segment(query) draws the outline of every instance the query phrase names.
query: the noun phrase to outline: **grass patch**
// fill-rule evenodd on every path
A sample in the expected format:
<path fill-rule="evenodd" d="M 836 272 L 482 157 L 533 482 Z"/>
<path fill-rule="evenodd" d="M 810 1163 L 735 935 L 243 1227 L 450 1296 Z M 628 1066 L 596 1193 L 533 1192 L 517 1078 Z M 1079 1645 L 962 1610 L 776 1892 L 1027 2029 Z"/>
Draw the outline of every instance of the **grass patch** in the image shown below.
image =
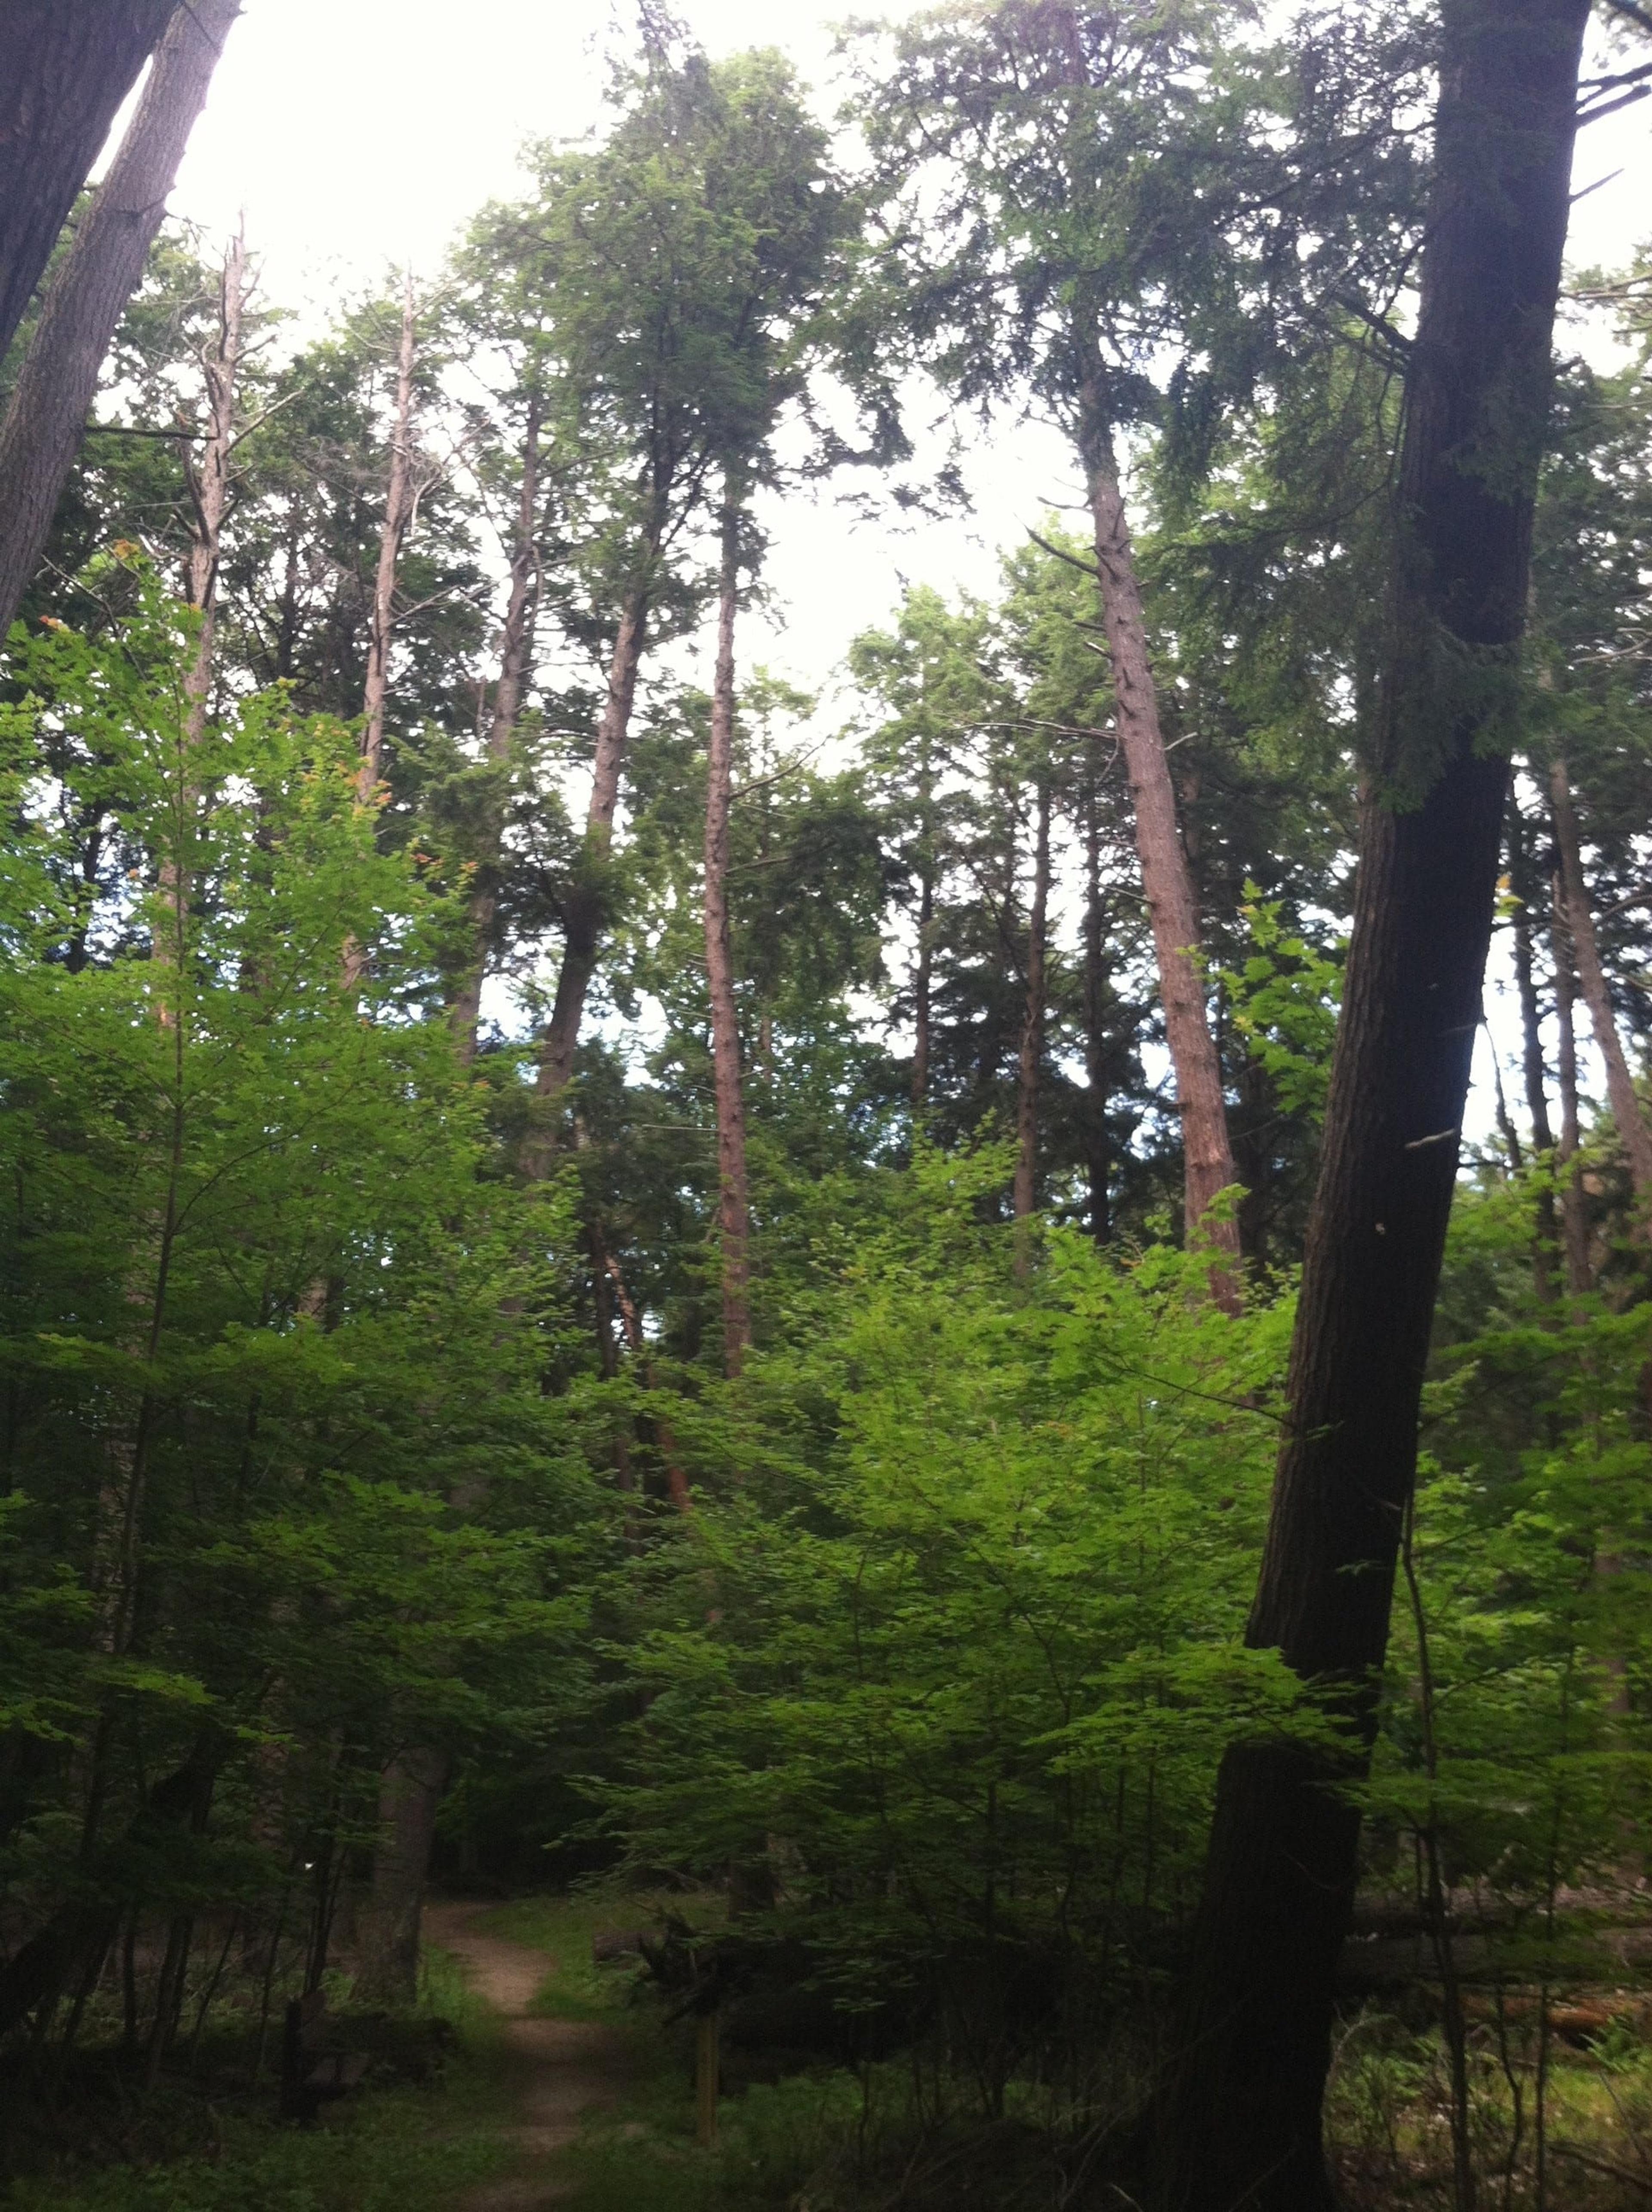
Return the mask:
<path fill-rule="evenodd" d="M 548 1953 L 546 1978 L 530 2008 L 538 2014 L 569 2021 L 619 2022 L 629 2013 L 639 1976 L 638 1961 L 629 1957 L 598 1966 L 591 1957 L 593 1935 L 602 1929 L 656 1928 L 663 1913 L 672 1912 L 697 1928 L 715 1929 L 726 1917 L 725 1901 L 718 1895 L 592 1892 L 565 1897 L 544 1895 L 519 1899 L 480 1916 L 474 1924 L 479 1931 Z"/>

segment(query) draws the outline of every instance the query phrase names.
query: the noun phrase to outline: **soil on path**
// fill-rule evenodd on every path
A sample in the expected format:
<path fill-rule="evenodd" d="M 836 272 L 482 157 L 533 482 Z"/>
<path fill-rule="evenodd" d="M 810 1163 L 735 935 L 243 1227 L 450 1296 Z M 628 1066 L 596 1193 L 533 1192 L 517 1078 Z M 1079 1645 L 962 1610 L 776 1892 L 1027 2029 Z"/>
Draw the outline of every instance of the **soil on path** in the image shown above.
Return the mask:
<path fill-rule="evenodd" d="M 501 2014 L 507 2058 L 517 2075 L 518 2123 L 507 2132 L 521 2155 L 521 2166 L 512 2175 L 479 2185 L 464 2196 L 457 2212 L 534 2212 L 567 2202 L 574 2185 L 556 2172 L 556 2155 L 577 2137 L 582 2114 L 613 2101 L 625 2087 L 630 2064 L 624 2040 L 614 2029 L 600 2023 L 562 2021 L 532 2014 L 528 2007 L 556 1966 L 551 1954 L 485 1932 L 476 1924 L 491 1908 L 486 1905 L 434 1901 L 426 1906 L 423 1924 L 426 1939 L 454 1956 L 467 1985 Z"/>

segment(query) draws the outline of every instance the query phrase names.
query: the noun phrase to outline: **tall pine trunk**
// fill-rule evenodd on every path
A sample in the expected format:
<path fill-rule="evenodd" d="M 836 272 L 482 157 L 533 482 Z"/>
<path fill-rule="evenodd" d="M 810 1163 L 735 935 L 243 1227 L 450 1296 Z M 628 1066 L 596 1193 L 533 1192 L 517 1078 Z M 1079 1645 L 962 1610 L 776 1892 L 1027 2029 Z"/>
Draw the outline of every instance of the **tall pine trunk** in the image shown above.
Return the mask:
<path fill-rule="evenodd" d="M 1350 1922 L 1360 1819 L 1335 1788 L 1360 1778 L 1368 1759 L 1401 1528 L 1414 1480 L 1418 1416 L 1492 920 L 1507 783 L 1499 677 L 1513 690 L 1525 612 L 1534 494 L 1550 404 L 1552 331 L 1565 235 L 1577 68 L 1588 0 L 1443 0 L 1441 89 L 1419 323 L 1407 380 L 1394 558 L 1380 673 L 1347 976 L 1291 1365 L 1290 1406 L 1248 1644 L 1278 1650 L 1297 1674 L 1338 1698 L 1352 1734 L 1339 1760 L 1282 1741 L 1231 1747 L 1220 1772 L 1178 2070 L 1162 2110 L 1164 2200 L 1181 2212 L 1297 2212 L 1332 2204 L 1320 2132 L 1338 1958 Z"/>
<path fill-rule="evenodd" d="M 500 644 L 500 669 L 486 739 L 488 760 L 501 775 L 509 761 L 519 715 L 531 672 L 539 576 L 538 526 L 540 405 L 537 395 L 528 403 L 507 604 Z M 496 909 L 502 826 L 496 807 L 486 824 L 487 846 L 479 859 L 477 879 L 469 908 L 474 945 L 471 964 L 455 994 L 450 1015 L 461 1057 L 468 1063 L 476 1054 L 481 996 Z"/>
<path fill-rule="evenodd" d="M 739 1375 L 750 1339 L 749 1291 L 749 1209 L 744 1111 L 727 893 L 734 713 L 734 636 L 738 580 L 739 509 L 731 492 L 726 491 L 722 516 L 717 645 L 710 727 L 704 846 L 704 925 L 713 1050 L 717 1146 L 724 1365 L 730 1377 Z"/>
<path fill-rule="evenodd" d="M 1240 1242 L 1236 1220 L 1206 1222 L 1212 1200 L 1237 1180 L 1228 1131 L 1220 1060 L 1207 1015 L 1196 908 L 1163 738 L 1132 542 L 1099 374 L 1086 380 L 1080 439 L 1101 586 L 1102 623 L 1111 663 L 1117 726 L 1133 796 L 1136 843 L 1153 938 L 1161 999 L 1182 1129 L 1185 1218 L 1189 1242 L 1201 1236 L 1237 1260 Z"/>
<path fill-rule="evenodd" d="M 0 638 L 9 629 L 39 561 L 93 405 L 100 369 L 124 309 L 138 283 L 192 127 L 203 106 L 224 38 L 239 12 L 239 0 L 197 0 L 191 9 L 179 9 L 162 40 L 146 86 L 106 177 L 99 187 L 45 295 L 0 431 Z"/>
<path fill-rule="evenodd" d="M 1540 1158 L 1553 1152 L 1554 1139 L 1548 1109 L 1532 919 L 1533 872 L 1526 844 L 1525 824 L 1516 798 L 1511 794 L 1508 833 L 1510 883 L 1515 902 L 1513 922 L 1514 963 L 1521 1019 L 1523 1085 L 1534 1146 Z M 1553 1188 L 1545 1175 L 1538 1188 L 1537 1237 L 1534 1257 L 1534 1284 L 1540 1300 L 1552 1304 L 1557 1295 L 1553 1261 L 1558 1238 Z"/>
<path fill-rule="evenodd" d="M 1026 994 L 1018 1059 L 1017 1097 L 1017 1155 L 1013 1182 L 1013 1215 L 1017 1224 L 1028 1223 L 1036 1208 L 1041 1074 L 1046 1018 L 1048 908 L 1050 880 L 1050 783 L 1048 775 L 1040 777 L 1036 788 L 1034 868 L 1027 936 Z M 1024 1273 L 1029 1256 L 1024 1231 L 1018 1229 L 1016 1257 L 1017 1273 Z"/>
<path fill-rule="evenodd" d="M 1550 787 L 1566 924 L 1597 1048 L 1605 1065 L 1607 1094 L 1637 1202 L 1643 1205 L 1652 1194 L 1652 1133 L 1637 1097 L 1613 1009 L 1582 870 L 1580 839 L 1566 765 L 1558 757 L 1551 768 Z"/>
<path fill-rule="evenodd" d="M 125 97 L 171 23 L 191 12 L 167 0 L 9 0 L 4 16 L 4 51 L 0 64 L 0 353 L 3 353 L 18 329 L 64 224 Z"/>

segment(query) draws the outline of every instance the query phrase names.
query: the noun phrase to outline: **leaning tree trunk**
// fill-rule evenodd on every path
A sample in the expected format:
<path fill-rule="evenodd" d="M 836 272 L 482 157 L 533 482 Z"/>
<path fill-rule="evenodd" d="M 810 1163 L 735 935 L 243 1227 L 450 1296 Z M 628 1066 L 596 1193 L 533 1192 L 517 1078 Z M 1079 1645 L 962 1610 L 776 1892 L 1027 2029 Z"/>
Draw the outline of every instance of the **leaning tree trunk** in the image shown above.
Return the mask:
<path fill-rule="evenodd" d="M 1112 668 L 1117 728 L 1132 790 L 1137 847 L 1153 938 L 1165 1026 L 1182 1129 L 1185 1217 L 1189 1243 L 1200 1237 L 1238 1260 L 1237 1220 L 1206 1221 L 1212 1200 L 1237 1180 L 1228 1130 L 1219 1057 L 1207 1015 L 1196 908 L 1163 738 L 1132 542 L 1098 376 L 1086 385 L 1080 439 L 1101 586 L 1102 622 Z"/>
<path fill-rule="evenodd" d="M 739 510 L 732 495 L 726 495 L 722 515 L 717 650 L 711 714 L 704 848 L 704 930 L 711 1015 L 719 1182 L 719 1224 L 721 1255 L 724 1370 L 732 1377 L 739 1375 L 750 1339 L 749 1291 L 749 1212 L 744 1109 L 727 894 L 734 710 L 734 632 L 738 592 Z"/>
<path fill-rule="evenodd" d="M 1446 0 L 1433 187 L 1399 477 L 1399 526 L 1378 689 L 1347 977 L 1291 1366 L 1290 1407 L 1248 1644 L 1278 1650 L 1298 1676 L 1333 1695 L 1351 1726 L 1346 1756 L 1338 1761 L 1283 1741 L 1232 1746 L 1220 1771 L 1179 2068 L 1161 2109 L 1164 2200 L 1181 2212 L 1302 2212 L 1333 2203 L 1320 2139 L 1335 1973 L 1354 1895 L 1360 1815 L 1338 1786 L 1359 1781 L 1367 1763 L 1401 1527 L 1415 1476 L 1418 1416 L 1493 914 L 1507 778 L 1504 741 L 1526 606 L 1533 502 L 1550 400 L 1552 331 L 1565 236 L 1577 66 L 1588 0 Z"/>
<path fill-rule="evenodd" d="M 1025 1227 L 1036 1208 L 1041 1073 L 1046 1018 L 1048 910 L 1050 876 L 1050 827 L 1051 794 L 1048 776 L 1041 777 L 1036 788 L 1034 878 L 1029 913 L 1026 994 L 1019 1053 L 1017 1086 L 1017 1156 L 1013 1182 L 1012 1206 L 1017 1229 L 1016 1265 L 1018 1274 L 1025 1272 L 1029 1256 Z"/>
<path fill-rule="evenodd" d="M 502 776 L 509 760 L 532 665 L 539 576 L 538 519 L 540 408 L 537 394 L 528 404 L 507 605 L 500 645 L 500 671 L 487 737 L 487 752 L 491 767 Z M 455 994 L 450 1017 L 461 1057 L 467 1064 L 476 1055 L 481 994 L 495 916 L 502 826 L 496 803 L 486 824 L 486 848 L 480 856 L 477 884 L 471 899 L 470 919 L 474 940 L 471 963 Z"/>
<path fill-rule="evenodd" d="M 0 344 L 2 355 L 15 334 L 69 214 L 105 142 L 117 112 L 174 17 L 174 0 L 7 0 L 0 11 Z"/>
<path fill-rule="evenodd" d="M 159 49 L 148 82 L 107 175 L 98 189 L 45 295 L 0 431 L 0 638 L 9 631 L 39 560 L 94 399 L 100 369 L 122 313 L 138 283 L 194 122 L 201 111 L 224 38 L 240 10 L 239 0 L 196 0 L 192 9 L 179 9 Z"/>
<path fill-rule="evenodd" d="M 1642 1206 L 1652 1194 L 1652 1133 L 1637 1097 L 1613 1009 L 1582 866 L 1581 844 L 1566 764 L 1558 757 L 1552 763 L 1550 787 L 1564 896 L 1564 917 L 1596 1045 L 1605 1066 L 1607 1093 L 1620 1142 L 1628 1162 L 1635 1198 Z"/>

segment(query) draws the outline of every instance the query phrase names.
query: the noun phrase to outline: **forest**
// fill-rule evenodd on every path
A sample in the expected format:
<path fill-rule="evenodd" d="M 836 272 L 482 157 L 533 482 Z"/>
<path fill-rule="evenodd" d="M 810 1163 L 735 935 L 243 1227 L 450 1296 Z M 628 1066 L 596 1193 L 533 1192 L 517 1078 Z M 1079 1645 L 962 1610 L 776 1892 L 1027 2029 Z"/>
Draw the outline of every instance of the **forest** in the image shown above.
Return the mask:
<path fill-rule="evenodd" d="M 239 0 L 5 0 L 0 79 L 0 2200 L 37 2212 L 1628 2212 L 1652 2197 L 1652 252 L 1596 269 L 1567 253 L 1593 124 L 1652 94 L 1652 13 L 1627 0 L 969 0 L 844 30 L 829 94 L 774 46 L 720 52 L 655 0 L 610 25 L 600 128 L 525 146 L 514 194 L 477 207 L 445 258 L 301 312 L 265 286 L 256 234 L 210 235 L 166 210 Z M 1028 422 L 1060 439 L 1072 485 L 970 592 L 914 574 L 823 688 L 799 680 L 769 566 L 793 515 L 834 502 L 869 539 L 969 525 L 969 455 Z"/>

